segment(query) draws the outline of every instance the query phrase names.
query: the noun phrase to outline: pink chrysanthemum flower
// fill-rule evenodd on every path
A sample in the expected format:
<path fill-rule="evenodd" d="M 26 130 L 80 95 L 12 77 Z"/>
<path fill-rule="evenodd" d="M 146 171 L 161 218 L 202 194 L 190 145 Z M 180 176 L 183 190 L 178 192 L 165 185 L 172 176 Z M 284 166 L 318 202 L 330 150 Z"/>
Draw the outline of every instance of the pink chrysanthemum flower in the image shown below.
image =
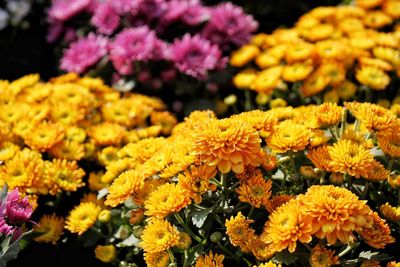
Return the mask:
<path fill-rule="evenodd" d="M 191 37 L 188 33 L 181 39 L 176 39 L 170 48 L 170 58 L 174 63 L 175 67 L 181 72 L 185 74 L 193 77 L 202 79 L 206 77 L 208 71 L 221 67 L 226 64 L 226 60 L 221 58 L 221 52 L 217 45 L 212 45 L 209 41 L 198 35 Z"/>
<path fill-rule="evenodd" d="M 97 7 L 91 20 L 91 22 L 97 29 L 100 33 L 108 35 L 112 34 L 118 27 L 120 22 L 120 16 L 117 11 L 114 7 L 111 2 L 105 2 L 103 3 L 102 3 Z"/>
<path fill-rule="evenodd" d="M 162 43 L 158 40 L 156 35 L 154 31 L 150 30 L 147 26 L 143 26 L 139 27 L 126 29 L 121 32 L 116 36 L 114 41 L 110 45 L 110 58 L 114 66 L 119 73 L 123 75 L 127 75 L 132 74 L 133 70 L 133 65 L 131 64 L 135 61 L 144 61 L 155 58 L 155 52 L 161 49 Z"/>
<path fill-rule="evenodd" d="M 60 37 L 64 30 L 64 26 L 62 22 L 54 19 L 49 18 L 48 24 L 49 23 L 48 31 L 46 37 L 47 42 L 52 43 L 54 42 Z"/>
<path fill-rule="evenodd" d="M 0 233 L 6 236 L 13 235 L 13 239 L 17 239 L 22 233 L 21 225 L 25 222 L 31 217 L 33 210 L 31 205 L 26 197 L 22 199 L 19 194 L 18 189 L 14 189 L 14 190 L 8 193 L 6 199 L 1 203 L 0 210 Z"/>
<path fill-rule="evenodd" d="M 49 17 L 60 21 L 64 21 L 68 20 L 83 11 L 90 5 L 91 1 L 92 0 L 53 0 L 50 8 L 48 12 Z"/>
<path fill-rule="evenodd" d="M 167 7 L 166 1 L 164 0 L 137 0 L 138 9 L 131 12 L 134 15 L 138 15 L 145 18 L 150 21 L 159 18 L 165 11 Z"/>
<path fill-rule="evenodd" d="M 108 39 L 102 36 L 98 36 L 92 33 L 90 33 L 87 37 L 79 39 L 79 40 L 71 44 L 69 48 L 65 51 L 63 56 L 61 59 L 60 69 L 70 72 L 81 73 L 85 72 L 88 68 L 96 64 L 101 58 L 107 54 Z"/>
<path fill-rule="evenodd" d="M 172 0 L 167 3 L 167 8 L 164 14 L 162 19 L 163 23 L 168 24 L 178 21 L 181 21 L 189 25 L 196 25 L 205 21 L 209 19 L 210 15 L 208 8 L 202 6 L 199 0 L 190 0 L 186 1 L 176 0 Z"/>
<path fill-rule="evenodd" d="M 110 0 L 110 2 L 118 13 L 122 15 L 130 12 L 134 14 L 137 12 L 139 6 L 139 2 L 138 1 L 126 0 Z"/>
<path fill-rule="evenodd" d="M 233 3 L 227 2 L 229 3 L 222 3 L 218 5 L 211 10 L 211 18 L 206 26 L 203 31 L 204 36 L 213 42 L 222 45 L 226 45 L 233 44 L 237 46 L 243 45 L 248 42 L 251 37 L 251 33 L 255 31 L 258 27 L 258 23 L 254 20 L 252 16 L 246 14 L 241 7 L 231 4 Z"/>

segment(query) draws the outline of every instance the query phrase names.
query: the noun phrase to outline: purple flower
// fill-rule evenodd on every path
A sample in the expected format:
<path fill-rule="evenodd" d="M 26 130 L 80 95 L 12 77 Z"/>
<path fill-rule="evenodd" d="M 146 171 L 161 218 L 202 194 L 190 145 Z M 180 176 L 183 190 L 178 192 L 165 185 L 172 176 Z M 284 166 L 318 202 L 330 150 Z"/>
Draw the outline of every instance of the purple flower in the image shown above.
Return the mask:
<path fill-rule="evenodd" d="M 120 22 L 120 17 L 117 11 L 110 2 L 106 2 L 101 4 L 96 8 L 94 15 L 91 20 L 91 23 L 96 27 L 97 27 L 98 32 L 108 35 L 112 34 L 118 27 Z"/>
<path fill-rule="evenodd" d="M 254 20 L 252 16 L 245 14 L 242 8 L 232 4 L 229 2 L 227 3 L 222 3 L 213 8 L 211 12 L 211 18 L 207 24 L 203 31 L 203 35 L 214 43 L 216 43 L 225 46 L 232 44 L 239 46 L 248 42 L 251 37 L 251 33 L 257 29 L 258 23 Z"/>
<path fill-rule="evenodd" d="M 87 37 L 79 39 L 79 40 L 71 44 L 69 48 L 65 51 L 63 56 L 61 60 L 60 68 L 66 71 L 78 73 L 82 73 L 86 71 L 90 67 L 97 63 L 101 58 L 107 54 L 108 39 L 102 36 L 97 36 L 91 32 Z"/>
<path fill-rule="evenodd" d="M 209 41 L 198 35 L 192 37 L 187 33 L 182 39 L 176 39 L 170 48 L 170 58 L 174 63 L 175 67 L 181 72 L 187 75 L 202 79 L 206 78 L 208 71 L 221 67 L 226 64 L 226 60 L 221 58 L 221 52 L 217 45 L 213 45 Z"/>
<path fill-rule="evenodd" d="M 196 25 L 205 21 L 209 19 L 210 15 L 208 9 L 202 6 L 198 0 L 190 0 L 186 1 L 178 0 L 172 0 L 167 3 L 167 7 L 166 11 L 163 16 L 163 23 L 169 24 L 178 21 L 182 21 L 189 25 Z"/>
<path fill-rule="evenodd" d="M 145 61 L 153 59 L 158 59 L 162 46 L 162 42 L 157 39 L 155 32 L 150 30 L 147 26 L 143 26 L 139 27 L 126 29 L 119 33 L 115 38 L 114 42 L 110 44 L 110 58 L 114 66 L 119 73 L 123 75 L 128 75 L 133 73 L 133 67 L 132 63 L 135 61 Z"/>
<path fill-rule="evenodd" d="M 18 189 L 14 189 L 14 190 L 8 193 L 6 199 L 1 203 L 0 210 L 0 233 L 6 236 L 13 235 L 13 238 L 16 239 L 23 233 L 21 228 L 22 224 L 26 222 L 31 217 L 33 210 L 31 205 L 26 197 L 22 199 L 19 194 Z"/>
<path fill-rule="evenodd" d="M 64 21 L 68 20 L 74 16 L 85 10 L 89 5 L 91 2 L 91 0 L 53 0 L 50 8 L 48 12 L 49 17 L 60 21 Z"/>

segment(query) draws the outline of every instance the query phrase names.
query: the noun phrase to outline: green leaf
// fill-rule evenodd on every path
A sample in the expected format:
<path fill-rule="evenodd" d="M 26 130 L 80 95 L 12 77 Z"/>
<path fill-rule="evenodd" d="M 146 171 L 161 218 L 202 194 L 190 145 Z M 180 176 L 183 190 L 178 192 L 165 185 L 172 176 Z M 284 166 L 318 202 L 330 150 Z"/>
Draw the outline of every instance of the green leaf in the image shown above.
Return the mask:
<path fill-rule="evenodd" d="M 0 193 L 0 202 L 4 202 L 6 198 L 8 190 L 8 188 L 7 184 L 5 184 L 2 189 Z"/>
<path fill-rule="evenodd" d="M 370 260 L 381 261 L 390 259 L 392 257 L 390 257 L 386 254 L 381 254 L 378 252 L 366 251 L 362 251 L 359 255 L 359 259 L 362 260 Z"/>
<path fill-rule="evenodd" d="M 15 242 L 11 244 L 6 251 L 3 251 L 3 253 L 0 257 L 0 267 L 6 267 L 7 263 L 8 262 L 17 258 L 17 256 L 21 249 L 19 242 Z"/>
<path fill-rule="evenodd" d="M 130 247 L 134 246 L 138 247 L 141 240 L 137 238 L 132 234 L 128 237 L 128 238 L 121 242 L 116 245 L 118 247 Z"/>
<path fill-rule="evenodd" d="M 273 257 L 272 261 L 276 263 L 279 263 L 284 265 L 288 265 L 292 264 L 298 260 L 298 258 L 296 254 L 290 253 L 286 250 L 280 252 Z"/>
<path fill-rule="evenodd" d="M 201 228 L 205 222 L 209 214 L 213 211 L 213 207 L 210 208 L 202 210 L 194 210 L 190 215 L 192 219 L 193 224 L 198 228 Z"/>
<path fill-rule="evenodd" d="M 205 245 L 202 243 L 191 248 L 188 255 L 188 265 L 191 266 L 195 261 L 198 256 L 203 252 Z"/>

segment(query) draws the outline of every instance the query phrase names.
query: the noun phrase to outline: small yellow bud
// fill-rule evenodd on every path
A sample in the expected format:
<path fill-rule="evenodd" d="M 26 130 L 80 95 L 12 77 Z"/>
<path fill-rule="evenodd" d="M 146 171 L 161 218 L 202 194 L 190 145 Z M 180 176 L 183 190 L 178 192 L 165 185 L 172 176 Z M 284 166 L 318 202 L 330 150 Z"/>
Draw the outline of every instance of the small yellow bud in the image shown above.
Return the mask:
<path fill-rule="evenodd" d="M 281 98 L 279 98 L 271 100 L 270 107 L 271 105 L 271 109 L 282 107 L 286 107 L 287 106 L 287 102 L 285 100 Z"/>
<path fill-rule="evenodd" d="M 256 103 L 259 105 L 264 105 L 268 103 L 269 99 L 269 95 L 267 94 L 262 93 L 258 93 L 255 99 Z"/>
<path fill-rule="evenodd" d="M 103 210 L 99 213 L 98 217 L 98 221 L 99 221 L 103 223 L 108 223 L 111 219 L 112 215 L 111 217 L 111 212 L 108 210 Z"/>
<path fill-rule="evenodd" d="M 237 96 L 233 94 L 230 94 L 230 95 L 224 98 L 224 103 L 227 105 L 234 105 L 237 101 Z"/>

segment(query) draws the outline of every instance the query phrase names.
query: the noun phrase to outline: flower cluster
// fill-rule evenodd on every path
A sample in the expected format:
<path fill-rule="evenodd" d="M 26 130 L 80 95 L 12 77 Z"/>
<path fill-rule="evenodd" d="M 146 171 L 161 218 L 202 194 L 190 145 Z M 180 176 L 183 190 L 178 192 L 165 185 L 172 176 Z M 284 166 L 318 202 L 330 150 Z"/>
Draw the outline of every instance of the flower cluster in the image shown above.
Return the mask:
<path fill-rule="evenodd" d="M 269 96 L 273 94 L 276 98 L 283 94 L 287 100 L 308 102 L 312 100 L 319 102 L 337 102 L 341 100 L 348 101 L 354 98 L 372 100 L 370 95 L 389 88 L 392 80 L 400 77 L 400 54 L 398 48 L 400 44 L 400 28 L 395 23 L 400 17 L 398 1 L 356 1 L 355 6 L 318 7 L 300 17 L 293 28 L 275 30 L 272 34 L 261 33 L 254 36 L 250 42 L 232 54 L 230 60 L 232 66 L 241 68 L 246 66 L 234 77 L 233 82 L 237 88 L 254 91 L 259 94 L 256 100 L 258 104 L 266 104 Z"/>
<path fill-rule="evenodd" d="M 103 67 L 110 60 L 116 79 L 121 76 L 134 75 L 136 81 L 145 82 L 151 79 L 151 74 L 155 77 L 161 75 L 164 82 L 168 82 L 175 79 L 176 71 L 188 76 L 198 79 L 205 79 L 209 71 L 217 70 L 226 66 L 226 60 L 222 53 L 250 41 L 251 33 L 256 30 L 258 25 L 250 15 L 245 14 L 241 7 L 236 6 L 229 2 L 210 7 L 204 6 L 200 0 L 187 1 L 179 0 L 168 1 L 162 0 L 107 1 L 91 0 L 55 0 L 48 11 L 48 21 L 50 25 L 48 36 L 49 41 L 53 42 L 63 39 L 68 45 L 68 49 L 64 50 L 60 63 L 61 70 L 79 73 L 83 73 Z M 86 16 L 92 19 L 88 21 L 80 21 L 76 18 Z M 79 21 L 74 28 L 70 26 L 72 21 Z M 84 36 L 77 33 L 83 30 Z"/>
<path fill-rule="evenodd" d="M 135 257 L 143 257 L 148 266 L 167 266 L 172 263 L 199 266 L 215 266 L 263 263 L 258 266 L 275 266 L 303 260 L 296 255 L 307 255 L 311 266 L 327 266 L 365 261 L 362 257 L 354 259 L 348 252 L 359 253 L 375 250 L 373 259 L 382 259 L 378 252 L 395 243 L 395 232 L 400 218 L 398 198 L 400 185 L 398 177 L 398 131 L 400 120 L 394 111 L 370 103 L 346 102 L 344 106 L 329 103 L 308 106 L 277 108 L 267 111 L 254 110 L 218 120 L 212 111 L 196 111 L 173 128 L 169 137 L 143 139 L 133 144 L 117 147 L 113 152 L 116 158 L 107 164 L 101 181 L 109 185 L 101 191 L 106 200 L 92 199 L 90 204 L 83 200 L 67 219 L 67 229 L 79 234 L 89 230 L 102 233 L 102 237 L 109 248 L 96 247 L 96 257 L 105 262 L 140 262 L 118 247 L 133 247 Z M 77 218 L 85 218 L 79 224 Z"/>
<path fill-rule="evenodd" d="M 109 185 L 114 176 L 135 165 L 134 161 L 120 160 L 116 152 L 120 147 L 128 147 L 125 153 L 134 153 L 128 148 L 142 139 L 169 134 L 176 123 L 175 117 L 165 110 L 165 106 L 159 99 L 137 94 L 122 94 L 105 85 L 102 80 L 97 78 L 81 77 L 71 73 L 51 79 L 48 83 L 40 81 L 37 74 L 28 75 L 11 82 L 3 80 L 0 84 L 0 107 L 2 111 L 0 117 L 0 183 L 9 187 L 15 195 L 17 190 L 26 197 L 20 202 L 16 196 L 14 201 L 1 208 L 1 213 L 6 215 L 7 219 L 1 223 L 1 231 L 7 235 L 21 229 L 13 227 L 23 221 L 21 216 L 32 212 L 32 208 L 25 212 L 24 207 L 29 203 L 35 210 L 38 205 L 38 197 L 45 197 L 56 206 L 54 195 L 59 199 L 62 195 L 86 188 L 95 192 Z M 93 193 L 88 193 L 82 200 L 85 204 L 73 210 L 65 223 L 65 229 L 81 234 L 91 227 L 97 219 L 102 201 L 95 204 L 91 203 L 97 196 Z M 64 230 L 64 219 L 53 214 L 43 216 L 34 230 L 42 234 L 34 239 L 39 242 L 57 242 Z M 14 203 L 21 209 L 21 215 L 15 213 L 9 214 L 9 205 L 13 208 Z M 102 171 L 103 166 L 107 166 L 107 171 Z"/>

